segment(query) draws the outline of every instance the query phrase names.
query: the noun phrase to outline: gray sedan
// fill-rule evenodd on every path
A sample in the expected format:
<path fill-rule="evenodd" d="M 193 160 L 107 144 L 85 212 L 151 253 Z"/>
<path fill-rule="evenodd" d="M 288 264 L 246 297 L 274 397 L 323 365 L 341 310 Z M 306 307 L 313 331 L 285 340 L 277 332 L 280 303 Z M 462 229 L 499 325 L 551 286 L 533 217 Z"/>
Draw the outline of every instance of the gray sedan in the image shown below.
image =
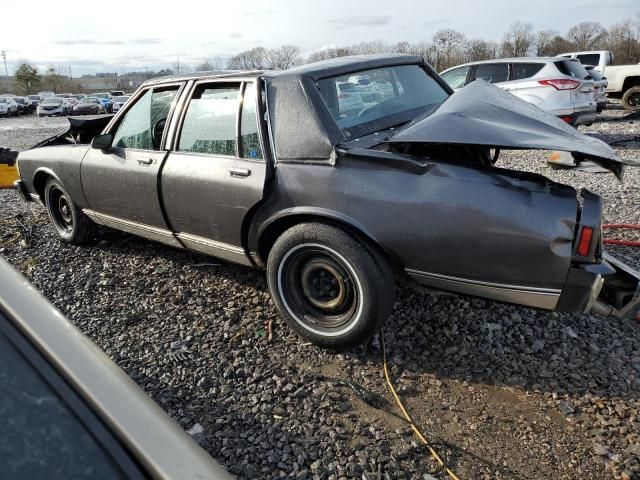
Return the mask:
<path fill-rule="evenodd" d="M 20 154 L 18 190 L 23 199 L 43 202 L 62 241 L 81 245 L 94 239 L 97 224 L 115 228 L 180 248 L 199 251 L 248 266 L 266 269 L 270 292 L 285 321 L 302 336 L 319 345 L 340 349 L 365 341 L 380 328 L 392 310 L 396 281 L 550 310 L 633 316 L 640 300 L 640 275 L 604 253 L 600 234 L 602 199 L 587 191 L 579 192 L 538 175 L 495 167 L 500 149 L 555 149 L 571 152 L 578 163 L 589 158 L 622 179 L 625 165 L 605 143 L 586 137 L 555 117 L 481 80 L 453 94 L 447 84 L 420 58 L 397 54 L 341 58 L 302 66 L 283 72 L 221 72 L 168 77 L 145 82 L 114 118 L 71 119 L 71 131 Z M 373 85 L 377 94 L 361 97 L 358 108 L 341 98 L 348 82 L 355 86 L 348 93 L 359 96 L 363 85 Z"/>

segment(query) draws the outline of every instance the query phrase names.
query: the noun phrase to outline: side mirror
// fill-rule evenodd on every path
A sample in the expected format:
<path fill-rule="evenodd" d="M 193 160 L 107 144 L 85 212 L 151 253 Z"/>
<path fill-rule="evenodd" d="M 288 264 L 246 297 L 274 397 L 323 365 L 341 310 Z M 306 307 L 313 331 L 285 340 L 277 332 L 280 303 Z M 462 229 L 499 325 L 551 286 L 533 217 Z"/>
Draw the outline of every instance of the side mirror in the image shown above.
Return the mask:
<path fill-rule="evenodd" d="M 113 134 L 102 134 L 104 135 L 99 135 L 93 138 L 91 142 L 91 147 L 95 149 L 106 150 L 110 149 L 113 139 Z"/>

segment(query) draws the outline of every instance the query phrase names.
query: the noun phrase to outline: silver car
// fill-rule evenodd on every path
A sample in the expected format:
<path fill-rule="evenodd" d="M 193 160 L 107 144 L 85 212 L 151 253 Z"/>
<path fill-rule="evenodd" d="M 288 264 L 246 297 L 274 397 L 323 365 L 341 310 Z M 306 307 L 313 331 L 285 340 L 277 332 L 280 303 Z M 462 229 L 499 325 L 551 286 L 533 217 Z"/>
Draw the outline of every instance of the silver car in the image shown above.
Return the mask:
<path fill-rule="evenodd" d="M 441 73 L 442 78 L 455 90 L 461 88 L 477 79 L 482 79 L 494 84 L 554 115 L 574 126 L 593 123 L 597 114 L 597 104 L 595 100 L 595 82 L 582 64 L 576 60 L 559 57 L 522 57 L 490 60 L 470 63 L 448 69 Z"/>

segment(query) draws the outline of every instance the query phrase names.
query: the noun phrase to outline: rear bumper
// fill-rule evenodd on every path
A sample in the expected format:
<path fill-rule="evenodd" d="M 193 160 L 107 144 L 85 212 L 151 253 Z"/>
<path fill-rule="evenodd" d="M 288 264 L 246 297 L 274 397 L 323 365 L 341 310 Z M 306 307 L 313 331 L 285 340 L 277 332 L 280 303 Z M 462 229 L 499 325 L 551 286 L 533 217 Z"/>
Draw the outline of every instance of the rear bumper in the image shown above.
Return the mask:
<path fill-rule="evenodd" d="M 606 317 L 611 316 L 618 318 L 636 318 L 640 309 L 640 273 L 604 252 L 601 263 L 581 265 L 570 269 L 565 285 L 556 308 L 559 311 L 593 313 Z"/>
<path fill-rule="evenodd" d="M 575 112 L 571 114 L 565 115 L 559 115 L 560 118 L 570 125 L 575 126 L 593 123 L 597 117 L 597 107 L 592 110 L 580 112 Z"/>

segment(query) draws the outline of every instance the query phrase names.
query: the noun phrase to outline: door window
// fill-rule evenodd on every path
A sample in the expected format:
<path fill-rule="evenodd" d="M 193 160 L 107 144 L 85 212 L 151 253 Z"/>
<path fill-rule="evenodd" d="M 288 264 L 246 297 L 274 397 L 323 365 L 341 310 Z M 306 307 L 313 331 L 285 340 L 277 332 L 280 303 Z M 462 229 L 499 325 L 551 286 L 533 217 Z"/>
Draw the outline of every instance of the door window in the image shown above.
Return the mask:
<path fill-rule="evenodd" d="M 512 76 L 509 80 L 519 80 L 529 78 L 531 77 L 541 70 L 544 64 L 539 63 L 512 63 Z"/>
<path fill-rule="evenodd" d="M 442 79 L 449 84 L 450 87 L 454 89 L 462 88 L 464 86 L 468 71 L 470 67 L 467 66 L 454 69 L 441 75 Z"/>
<path fill-rule="evenodd" d="M 159 150 L 162 137 L 168 116 L 174 99 L 178 91 L 178 85 L 147 90 L 125 114 L 115 132 L 112 145 L 118 148 L 128 148 L 144 150 Z"/>
<path fill-rule="evenodd" d="M 481 79 L 491 83 L 497 83 L 507 81 L 508 75 L 508 63 L 489 63 L 487 64 L 478 64 L 475 69 L 474 80 Z"/>
<path fill-rule="evenodd" d="M 257 159 L 263 159 L 258 132 L 258 128 L 256 108 L 256 87 L 255 83 L 247 83 L 245 89 L 243 99 L 241 121 L 240 154 L 240 158 Z"/>
<path fill-rule="evenodd" d="M 189 104 L 183 124 L 178 146 L 179 151 L 231 156 L 236 156 L 237 147 L 236 140 L 236 121 L 239 103 L 240 84 L 213 84 L 197 86 Z"/>

